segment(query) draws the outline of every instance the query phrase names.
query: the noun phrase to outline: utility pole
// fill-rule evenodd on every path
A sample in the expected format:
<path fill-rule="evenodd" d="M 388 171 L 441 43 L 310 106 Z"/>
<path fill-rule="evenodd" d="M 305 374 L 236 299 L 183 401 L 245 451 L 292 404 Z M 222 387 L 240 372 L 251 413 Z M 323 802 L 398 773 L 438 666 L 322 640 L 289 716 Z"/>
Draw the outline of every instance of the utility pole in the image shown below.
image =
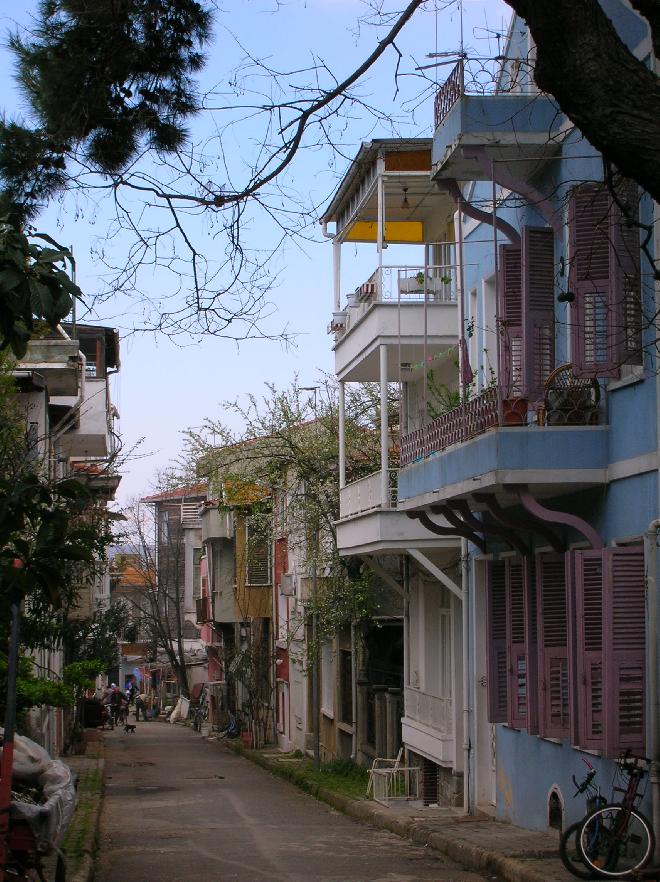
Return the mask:
<path fill-rule="evenodd" d="M 320 714 L 319 685 L 320 665 L 318 639 L 318 614 L 317 610 L 318 588 L 317 560 L 319 549 L 319 535 L 318 512 L 315 512 L 314 533 L 314 542 L 311 571 L 312 587 L 312 709 L 313 735 L 313 765 L 315 770 L 320 770 Z M 300 387 L 300 391 L 306 391 L 313 392 L 314 398 L 314 409 L 315 431 L 318 435 L 318 426 L 317 401 L 318 385 L 308 387 Z"/>

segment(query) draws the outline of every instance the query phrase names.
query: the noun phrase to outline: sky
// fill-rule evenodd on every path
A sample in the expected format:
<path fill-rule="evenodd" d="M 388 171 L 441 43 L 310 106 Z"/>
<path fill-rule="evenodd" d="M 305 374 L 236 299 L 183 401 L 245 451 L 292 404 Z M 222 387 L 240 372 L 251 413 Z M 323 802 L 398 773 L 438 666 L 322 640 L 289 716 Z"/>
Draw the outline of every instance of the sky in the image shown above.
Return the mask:
<path fill-rule="evenodd" d="M 223 409 L 223 402 L 251 394 L 262 396 L 267 382 L 286 389 L 296 376 L 300 386 L 317 385 L 321 372 L 333 373 L 332 337 L 325 332 L 332 313 L 332 250 L 317 224 L 317 211 L 325 205 L 362 141 L 393 135 L 392 129 L 356 105 L 334 128 L 335 150 L 317 140 L 300 154 L 282 177 L 283 194 L 273 194 L 268 206 L 279 210 L 275 220 L 256 205 L 249 210 L 243 233 L 244 243 L 255 259 L 270 252 L 282 239 L 282 224 L 305 222 L 302 237 L 284 238 L 269 266 L 278 274 L 264 328 L 271 335 L 285 327 L 294 340 L 290 346 L 275 340 L 237 341 L 185 334 L 172 339 L 160 333 L 145 332 L 145 303 L 171 291 L 172 277 L 147 267 L 136 282 L 141 298 L 116 296 L 88 313 L 81 309 L 80 320 L 117 327 L 121 337 L 121 370 L 112 380 L 112 397 L 120 415 L 119 428 L 125 450 L 136 450 L 123 467 L 118 506 L 153 489 L 156 474 L 180 455 L 183 430 L 200 427 L 205 419 L 236 420 Z M 225 155 L 221 162 L 208 159 L 209 180 L 224 176 L 235 185 L 245 178 L 245 166 L 266 139 L 262 117 L 231 109 L 237 105 L 257 103 L 251 87 L 270 94 L 274 81 L 267 76 L 245 79 L 244 60 L 247 54 L 264 60 L 269 68 L 286 72 L 282 84 L 303 83 L 303 74 L 291 74 L 321 60 L 342 80 L 374 49 L 379 33 L 373 27 L 356 25 L 366 6 L 361 0 L 236 0 L 216 5 L 214 35 L 199 85 L 211 106 L 226 108 L 202 113 L 191 128 L 191 139 L 206 142 L 210 154 L 218 141 L 208 140 L 229 121 L 236 123 L 225 134 Z M 395 120 L 398 136 L 432 136 L 432 94 L 419 106 L 415 97 L 423 84 L 415 68 L 432 63 L 427 54 L 460 48 L 460 18 L 457 4 L 436 1 L 417 13 L 396 41 L 401 54 L 397 92 L 393 74 L 396 56 L 391 50 L 358 88 L 364 104 L 371 104 Z M 108 234 L 113 215 L 107 204 L 70 194 L 49 207 L 36 224 L 63 244 L 74 246 L 78 284 L 87 295 L 101 289 L 109 274 L 98 255 L 104 253 L 118 266 L 126 258 L 127 238 Z M 463 0 L 463 45 L 477 55 L 493 57 L 498 51 L 497 33 L 506 33 L 510 10 L 501 0 Z M 377 262 L 373 246 L 342 248 L 342 292 L 351 291 L 371 274 Z M 6 49 L 0 52 L 0 76 L 5 113 L 10 117 L 25 111 L 14 82 L 12 58 Z M 189 218 L 196 243 L 212 263 L 224 248 L 219 231 L 207 217 Z M 36 2 L 25 0 L 9 12 L 3 3 L 0 24 L 4 44 L 8 33 L 27 26 Z M 444 65 L 426 72 L 442 81 L 452 67 Z M 385 9 L 397 10 L 399 4 L 385 1 Z"/>

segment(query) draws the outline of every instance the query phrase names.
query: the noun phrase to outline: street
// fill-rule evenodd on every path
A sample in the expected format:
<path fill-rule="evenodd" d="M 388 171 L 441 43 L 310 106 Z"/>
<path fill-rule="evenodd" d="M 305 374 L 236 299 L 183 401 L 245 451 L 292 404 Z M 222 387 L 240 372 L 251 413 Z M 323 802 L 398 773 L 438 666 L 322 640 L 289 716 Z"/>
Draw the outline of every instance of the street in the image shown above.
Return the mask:
<path fill-rule="evenodd" d="M 366 879 L 375 882 L 481 882 L 495 877 L 467 871 L 441 855 L 391 834 L 355 822 L 241 757 L 183 727 L 156 722 L 138 724 L 135 734 L 125 734 L 121 728 L 106 734 L 106 787 L 95 882 L 228 882 L 288 881 L 305 882 L 315 879 L 355 882 Z"/>

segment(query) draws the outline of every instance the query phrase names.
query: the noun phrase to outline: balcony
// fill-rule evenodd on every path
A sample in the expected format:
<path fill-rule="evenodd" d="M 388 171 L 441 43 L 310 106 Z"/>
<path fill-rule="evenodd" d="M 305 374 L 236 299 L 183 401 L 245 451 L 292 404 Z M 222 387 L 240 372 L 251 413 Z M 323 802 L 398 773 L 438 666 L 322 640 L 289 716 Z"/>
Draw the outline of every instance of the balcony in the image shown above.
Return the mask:
<path fill-rule="evenodd" d="M 415 363 L 423 357 L 425 333 L 427 345 L 440 349 L 455 345 L 457 341 L 457 322 L 458 273 L 455 263 L 449 264 L 388 266 L 379 267 L 350 297 L 343 313 L 335 315 L 329 330 L 335 333 L 335 365 L 337 374 L 342 380 L 363 382 L 379 380 L 379 345 L 388 344 L 388 378 L 398 377 L 399 363 Z"/>
<path fill-rule="evenodd" d="M 340 519 L 336 523 L 339 554 L 348 555 L 378 553 L 399 553 L 410 548 L 422 549 L 427 548 L 441 549 L 445 547 L 453 552 L 460 540 L 453 537 L 443 538 L 433 535 L 416 520 L 411 519 L 397 508 L 397 492 L 398 470 L 389 468 L 384 482 L 380 471 L 349 484 L 340 490 Z"/>
<path fill-rule="evenodd" d="M 234 522 L 233 513 L 226 511 L 219 511 L 215 502 L 204 503 L 200 516 L 202 533 L 202 542 L 217 539 L 232 539 L 234 536 Z"/>
<path fill-rule="evenodd" d="M 28 369 L 42 375 L 46 381 L 48 390 L 50 396 L 74 396 L 78 394 L 80 379 L 80 356 L 77 340 L 55 339 L 35 339 L 28 343 L 28 348 L 25 356 L 18 364 L 18 369 Z"/>
<path fill-rule="evenodd" d="M 107 462 L 87 459 L 70 459 L 68 469 L 68 477 L 73 477 L 88 488 L 92 493 L 108 500 L 113 500 L 121 480 L 121 476 L 110 470 Z"/>
<path fill-rule="evenodd" d="M 593 425 L 593 412 L 589 412 L 589 419 L 568 424 L 553 420 L 553 413 L 541 408 L 538 413 L 530 411 L 526 399 L 506 399 L 493 387 L 426 425 L 403 436 L 401 440 L 399 487 L 399 507 L 404 509 L 444 500 L 469 497 L 472 492 L 494 491 L 506 484 L 529 484 L 538 496 L 548 496 L 603 484 L 607 481 L 608 447 L 608 425 Z"/>
<path fill-rule="evenodd" d="M 435 176 L 463 180 L 491 180 L 491 162 L 513 164 L 510 170 L 518 178 L 529 178 L 545 160 L 557 154 L 559 147 L 552 135 L 560 126 L 562 118 L 555 103 L 548 97 L 537 92 L 530 83 L 514 76 L 504 85 L 495 64 L 490 70 L 482 63 L 460 60 L 438 92 L 435 101 L 435 133 L 432 151 L 432 161 Z"/>
<path fill-rule="evenodd" d="M 455 760 L 454 714 L 452 698 L 443 698 L 426 693 L 416 688 L 406 687 L 404 691 L 404 715 L 402 719 L 402 737 L 405 744 L 410 748 L 418 750 L 423 754 L 434 756 L 441 762 L 453 765 Z"/>

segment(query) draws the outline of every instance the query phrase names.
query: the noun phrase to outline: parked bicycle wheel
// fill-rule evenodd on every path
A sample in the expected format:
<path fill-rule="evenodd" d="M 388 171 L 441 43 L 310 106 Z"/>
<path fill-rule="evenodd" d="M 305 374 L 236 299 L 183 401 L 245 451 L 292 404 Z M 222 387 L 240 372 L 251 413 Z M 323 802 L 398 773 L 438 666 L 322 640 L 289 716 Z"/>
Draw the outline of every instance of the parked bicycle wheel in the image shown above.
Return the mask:
<path fill-rule="evenodd" d="M 560 840 L 559 851 L 560 857 L 564 866 L 570 873 L 578 878 L 586 880 L 592 879 L 594 875 L 593 870 L 585 865 L 580 851 L 578 838 L 584 823 L 584 819 L 571 825 L 563 832 Z"/>
<path fill-rule="evenodd" d="M 650 822 L 637 810 L 627 810 L 624 806 L 617 804 L 610 804 L 595 811 L 584 820 L 576 842 L 586 868 L 591 867 L 596 875 L 606 878 L 624 878 L 637 869 L 641 869 L 647 865 L 652 858 L 655 846 L 655 839 Z"/>

